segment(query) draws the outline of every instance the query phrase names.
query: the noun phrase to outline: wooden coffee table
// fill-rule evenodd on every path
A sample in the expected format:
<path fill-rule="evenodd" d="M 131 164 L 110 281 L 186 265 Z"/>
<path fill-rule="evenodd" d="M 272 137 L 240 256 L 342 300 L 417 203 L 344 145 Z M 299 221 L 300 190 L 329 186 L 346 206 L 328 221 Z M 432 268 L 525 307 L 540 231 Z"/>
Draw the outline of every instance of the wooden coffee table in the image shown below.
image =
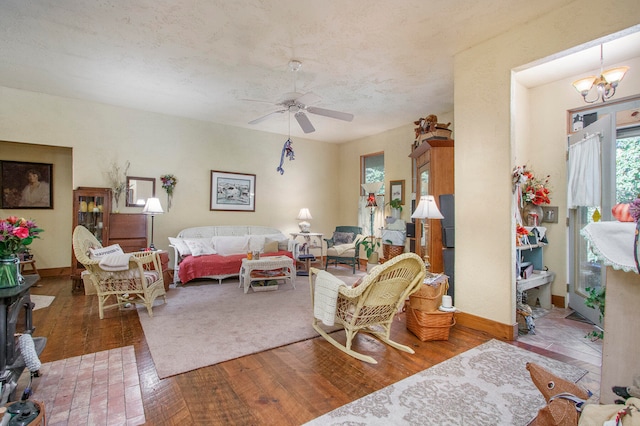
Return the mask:
<path fill-rule="evenodd" d="M 246 294 L 253 281 L 276 280 L 289 280 L 295 290 L 295 285 L 294 281 L 295 271 L 294 263 L 292 258 L 285 256 L 271 256 L 269 257 L 263 257 L 258 260 L 250 260 L 245 257 L 242 261 L 242 265 L 239 273 L 240 281 L 240 287 L 244 287 L 244 293 Z M 251 271 L 277 271 L 277 275 L 270 275 L 267 277 L 251 277 Z"/>

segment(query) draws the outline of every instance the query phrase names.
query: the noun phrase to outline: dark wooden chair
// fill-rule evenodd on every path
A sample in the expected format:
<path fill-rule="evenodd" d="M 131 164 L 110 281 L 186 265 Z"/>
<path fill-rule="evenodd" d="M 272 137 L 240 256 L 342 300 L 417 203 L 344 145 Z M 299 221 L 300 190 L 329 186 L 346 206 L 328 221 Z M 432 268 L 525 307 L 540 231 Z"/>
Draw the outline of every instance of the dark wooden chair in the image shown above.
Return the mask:
<path fill-rule="evenodd" d="M 360 241 L 356 239 L 357 236 L 362 234 L 362 228 L 355 226 L 336 226 L 333 236 L 329 239 L 324 239 L 327 244 L 327 254 L 325 264 L 325 271 L 331 261 L 337 266 L 339 264 L 346 264 L 352 266 L 353 272 L 354 274 L 356 266 L 359 271 L 359 259 Z M 337 233 L 349 233 L 353 234 L 353 243 L 352 247 L 345 247 L 345 244 L 336 244 L 335 237 Z"/>

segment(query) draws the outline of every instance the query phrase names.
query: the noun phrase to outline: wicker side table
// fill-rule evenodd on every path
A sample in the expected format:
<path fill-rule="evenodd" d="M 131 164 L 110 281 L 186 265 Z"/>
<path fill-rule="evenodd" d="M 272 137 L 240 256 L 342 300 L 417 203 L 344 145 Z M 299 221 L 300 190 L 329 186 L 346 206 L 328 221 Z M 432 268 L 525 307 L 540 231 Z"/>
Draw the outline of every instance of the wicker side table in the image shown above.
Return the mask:
<path fill-rule="evenodd" d="M 292 258 L 285 256 L 271 256 L 269 257 L 264 257 L 258 260 L 250 260 L 246 258 L 242 259 L 242 265 L 239 273 L 240 281 L 240 287 L 244 287 L 244 293 L 247 293 L 252 281 L 258 281 L 265 280 L 265 277 L 251 277 L 251 272 L 255 270 L 268 271 L 276 271 L 280 270 L 277 275 L 267 277 L 273 280 L 289 280 L 295 290 L 295 285 L 294 281 L 295 271 L 294 263 Z"/>

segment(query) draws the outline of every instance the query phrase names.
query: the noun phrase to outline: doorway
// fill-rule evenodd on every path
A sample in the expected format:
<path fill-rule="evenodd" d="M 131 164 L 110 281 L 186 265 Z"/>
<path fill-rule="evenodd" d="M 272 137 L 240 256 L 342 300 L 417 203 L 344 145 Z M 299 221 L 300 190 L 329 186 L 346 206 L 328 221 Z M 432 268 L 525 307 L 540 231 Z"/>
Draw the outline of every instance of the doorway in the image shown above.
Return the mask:
<path fill-rule="evenodd" d="M 600 119 L 584 129 L 569 136 L 569 145 L 576 143 L 586 136 L 598 133 L 601 135 L 601 203 L 596 206 L 583 206 L 569 210 L 569 284 L 568 289 L 569 307 L 601 328 L 602 322 L 598 309 L 587 307 L 585 301 L 589 295 L 596 295 L 604 290 L 606 279 L 605 268 L 596 258 L 587 242 L 579 233 L 588 223 L 598 220 L 613 221 L 611 210 L 613 206 L 619 203 L 628 203 L 640 194 L 640 166 L 638 162 L 640 147 L 640 100 L 636 99 L 598 108 L 595 112 Z"/>

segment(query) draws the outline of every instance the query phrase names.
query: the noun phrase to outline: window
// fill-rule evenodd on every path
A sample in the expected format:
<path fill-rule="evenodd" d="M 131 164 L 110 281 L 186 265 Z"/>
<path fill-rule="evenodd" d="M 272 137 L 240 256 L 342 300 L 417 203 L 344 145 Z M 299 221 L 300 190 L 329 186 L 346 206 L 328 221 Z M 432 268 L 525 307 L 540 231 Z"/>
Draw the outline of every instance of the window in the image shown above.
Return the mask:
<path fill-rule="evenodd" d="M 385 182 L 384 165 L 384 153 L 376 153 L 363 156 L 361 156 L 361 183 L 380 182 Z M 384 194 L 384 183 L 378 194 Z"/>

